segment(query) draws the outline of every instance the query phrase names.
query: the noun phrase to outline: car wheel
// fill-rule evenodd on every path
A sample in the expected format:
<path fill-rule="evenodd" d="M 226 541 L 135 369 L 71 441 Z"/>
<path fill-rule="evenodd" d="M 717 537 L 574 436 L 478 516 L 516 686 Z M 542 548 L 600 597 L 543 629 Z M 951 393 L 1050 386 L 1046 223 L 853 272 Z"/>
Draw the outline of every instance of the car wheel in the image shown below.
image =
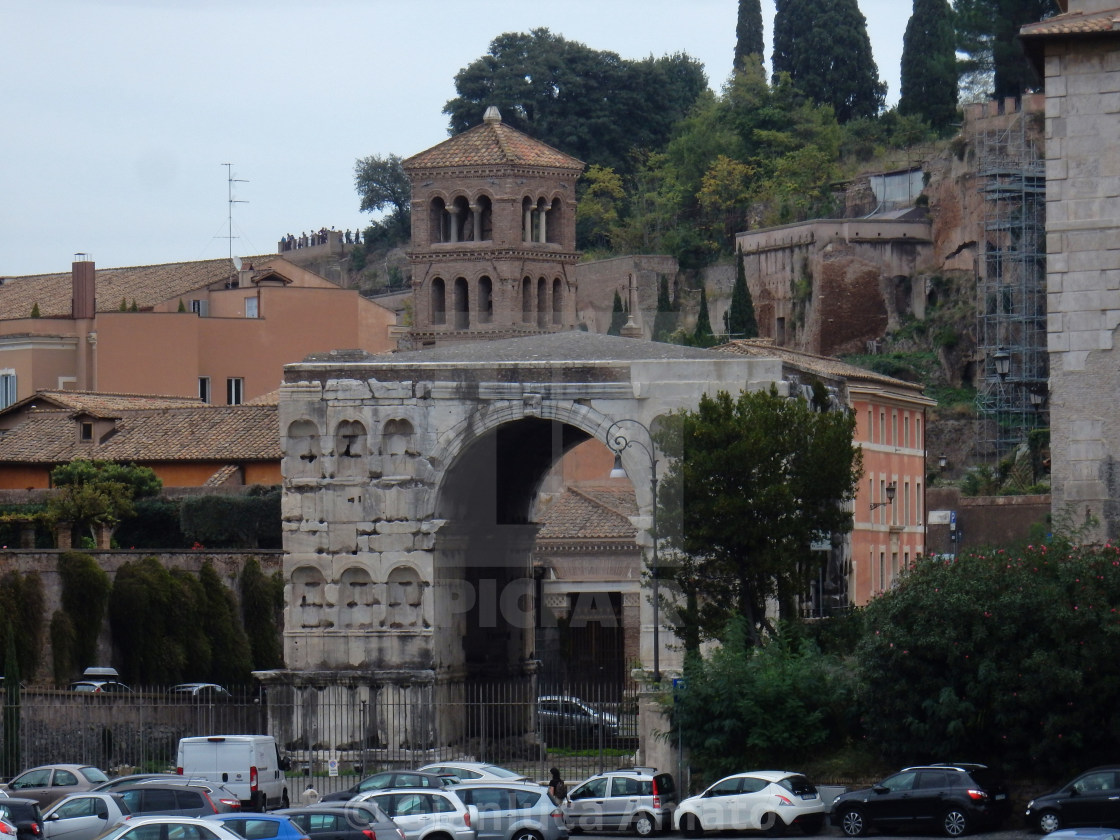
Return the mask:
<path fill-rule="evenodd" d="M 516 832 L 510 840 L 543 840 L 540 834 L 532 830 L 527 830 L 523 829 L 523 830 Z"/>
<path fill-rule="evenodd" d="M 819 834 L 823 828 L 824 820 L 824 816 L 816 816 L 803 819 L 798 823 L 803 834 L 807 836 L 813 836 Z"/>
<path fill-rule="evenodd" d="M 654 834 L 656 826 L 654 819 L 651 815 L 645 812 L 641 812 L 634 817 L 632 824 L 633 831 L 640 837 L 648 837 Z"/>
<path fill-rule="evenodd" d="M 1040 813 L 1038 817 L 1038 826 L 1040 831 L 1047 834 L 1060 829 L 1062 826 L 1062 820 L 1058 813 L 1048 810 Z"/>
<path fill-rule="evenodd" d="M 766 836 L 771 837 L 781 837 L 785 834 L 786 824 L 776 813 L 770 812 L 763 815 L 761 826 Z"/>
<path fill-rule="evenodd" d="M 842 812 L 840 819 L 841 828 L 844 834 L 849 837 L 857 837 L 865 835 L 868 827 L 863 814 L 860 810 L 854 808 L 850 808 Z"/>
<path fill-rule="evenodd" d="M 686 837 L 698 837 L 703 833 L 703 829 L 700 819 L 694 814 L 686 814 L 681 820 L 681 829 Z"/>
<path fill-rule="evenodd" d="M 956 808 L 952 808 L 945 812 L 942 822 L 942 828 L 943 832 L 946 836 L 955 838 L 960 837 L 967 833 L 969 827 L 967 816 L 960 810 Z"/>

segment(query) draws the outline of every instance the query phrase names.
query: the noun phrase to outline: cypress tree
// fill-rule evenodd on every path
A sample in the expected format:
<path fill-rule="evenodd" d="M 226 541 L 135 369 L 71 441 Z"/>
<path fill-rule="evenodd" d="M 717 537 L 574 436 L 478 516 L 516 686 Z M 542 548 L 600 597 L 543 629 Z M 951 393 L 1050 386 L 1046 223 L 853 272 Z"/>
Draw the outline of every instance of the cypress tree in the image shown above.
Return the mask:
<path fill-rule="evenodd" d="M 741 247 L 737 252 L 736 265 L 736 279 L 733 287 L 731 301 L 727 317 L 727 327 L 730 338 L 754 338 L 758 336 L 758 327 L 752 297 L 746 281 L 745 269 Z"/>
<path fill-rule="evenodd" d="M 4 666 L 4 687 L 5 699 L 3 713 L 3 736 L 2 772 L 10 778 L 22 769 L 20 728 L 21 707 L 20 686 L 20 672 L 18 661 L 16 641 L 10 618 L 7 624 L 7 635 Z"/>
<path fill-rule="evenodd" d="M 709 347 L 714 346 L 715 340 L 711 324 L 706 295 L 706 289 L 702 285 L 697 322 L 693 335 L 693 345 L 699 347 Z"/>
<path fill-rule="evenodd" d="M 671 334 L 674 330 L 676 319 L 676 314 L 670 299 L 667 277 L 663 274 L 660 278 L 657 302 L 657 311 L 655 317 L 652 335 L 653 341 L 669 342 Z"/>
<path fill-rule="evenodd" d="M 739 0 L 736 30 L 736 42 L 734 58 L 734 70 L 744 69 L 747 57 L 753 55 L 761 67 L 764 54 L 764 36 L 760 0 Z"/>
<path fill-rule="evenodd" d="M 865 19 L 855 0 L 776 0 L 772 64 L 775 81 L 781 73 L 788 73 L 796 89 L 815 102 L 832 106 L 840 123 L 861 117 L 873 117 L 883 108 L 887 86 L 880 81 L 873 57 Z"/>
<path fill-rule="evenodd" d="M 914 0 L 913 11 L 905 31 L 901 64 L 901 92 L 898 109 L 901 114 L 918 116 L 940 131 L 956 121 L 957 112 L 958 78 L 955 39 L 951 9 L 947 0 Z"/>
<path fill-rule="evenodd" d="M 1023 53 L 1018 36 L 1021 26 L 1057 14 L 1059 10 L 1055 0 L 954 0 L 955 23 L 958 50 L 970 57 L 961 64 L 964 71 L 991 71 L 993 75 L 993 98 L 1018 97 L 1026 90 L 1037 87 L 1040 81 Z"/>
<path fill-rule="evenodd" d="M 626 324 L 626 314 L 619 291 L 615 290 L 614 297 L 611 323 L 608 329 L 608 335 L 621 336 L 621 328 Z"/>

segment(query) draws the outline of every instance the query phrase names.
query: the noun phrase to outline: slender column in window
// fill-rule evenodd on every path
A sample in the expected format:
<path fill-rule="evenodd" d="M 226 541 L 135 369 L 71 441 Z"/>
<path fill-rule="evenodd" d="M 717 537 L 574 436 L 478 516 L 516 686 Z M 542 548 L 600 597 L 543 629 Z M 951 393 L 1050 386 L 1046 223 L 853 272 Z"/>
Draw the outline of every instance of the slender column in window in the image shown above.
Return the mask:
<path fill-rule="evenodd" d="M 481 219 L 482 208 L 477 204 L 471 204 L 470 207 L 473 232 L 472 239 L 476 242 L 481 241 L 482 237 L 482 217 Z"/>
<path fill-rule="evenodd" d="M 539 231 L 538 229 L 539 242 L 543 244 L 547 242 L 546 216 L 548 209 L 545 205 L 539 208 Z"/>
<path fill-rule="evenodd" d="M 523 230 L 523 241 L 528 242 L 532 241 L 533 215 L 533 210 L 532 206 L 527 201 L 524 207 Z"/>
<path fill-rule="evenodd" d="M 450 232 L 449 241 L 456 244 L 459 240 L 459 221 L 458 216 L 461 209 L 453 204 L 446 209 L 450 216 Z"/>

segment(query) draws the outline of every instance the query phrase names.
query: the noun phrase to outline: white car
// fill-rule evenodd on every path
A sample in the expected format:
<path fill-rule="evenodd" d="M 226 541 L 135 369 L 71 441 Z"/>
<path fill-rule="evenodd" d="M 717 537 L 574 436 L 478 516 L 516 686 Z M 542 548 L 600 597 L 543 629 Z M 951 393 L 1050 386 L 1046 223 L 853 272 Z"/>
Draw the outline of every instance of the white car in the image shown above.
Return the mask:
<path fill-rule="evenodd" d="M 445 776 L 453 776 L 459 781 L 491 780 L 509 782 L 521 781 L 532 782 L 530 778 L 503 767 L 482 762 L 460 761 L 462 762 L 444 762 L 436 764 L 430 764 L 420 768 L 419 771 Z"/>
<path fill-rule="evenodd" d="M 130 814 L 130 810 L 117 793 L 92 791 L 84 793 L 69 794 L 56 802 L 42 813 L 42 835 L 45 840 L 92 840 L 120 822 Z"/>
<path fill-rule="evenodd" d="M 219 823 L 199 818 L 158 816 L 143 816 L 131 818 L 101 836 L 100 840 L 244 840 L 240 836 Z"/>
<path fill-rule="evenodd" d="M 798 772 L 765 770 L 736 774 L 719 780 L 702 793 L 681 801 L 674 814 L 674 827 L 694 838 L 705 831 L 729 831 L 760 830 L 778 834 L 795 825 L 806 835 L 817 834 L 823 826 L 827 809 L 815 786 Z"/>
<path fill-rule="evenodd" d="M 405 835 L 406 840 L 426 840 L 430 838 L 461 840 L 477 840 L 478 809 L 473 806 L 467 806 L 451 790 L 427 788 L 372 791 L 355 796 L 348 804 L 369 800 L 378 805 L 392 820 Z"/>

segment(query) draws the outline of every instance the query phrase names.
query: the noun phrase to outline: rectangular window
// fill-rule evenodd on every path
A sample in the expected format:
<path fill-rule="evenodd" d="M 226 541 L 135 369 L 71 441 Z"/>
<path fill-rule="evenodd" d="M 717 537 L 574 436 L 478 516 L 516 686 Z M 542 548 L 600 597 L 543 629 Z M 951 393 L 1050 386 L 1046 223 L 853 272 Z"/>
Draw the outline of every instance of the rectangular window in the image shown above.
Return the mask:
<path fill-rule="evenodd" d="M 245 318 L 259 318 L 259 301 L 257 297 L 254 296 L 245 298 Z"/>
<path fill-rule="evenodd" d="M 892 412 L 891 439 L 891 444 L 896 447 L 899 445 L 898 428 L 898 417 L 896 412 Z"/>
<path fill-rule="evenodd" d="M 242 378 L 229 378 L 227 381 L 227 405 L 240 405 L 243 401 L 243 392 L 244 386 Z"/>
<path fill-rule="evenodd" d="M 870 443 L 874 443 L 874 430 L 872 410 L 869 408 L 867 412 L 866 440 Z"/>
<path fill-rule="evenodd" d="M 0 374 L 0 408 L 5 408 L 15 403 L 18 399 L 17 376 L 13 370 Z"/>
<path fill-rule="evenodd" d="M 908 414 L 904 416 L 904 436 L 902 444 L 905 448 L 910 446 L 910 419 Z"/>
<path fill-rule="evenodd" d="M 209 404 L 211 401 L 211 385 L 209 377 L 199 377 L 198 382 L 198 395 L 200 400 L 204 403 Z"/>
<path fill-rule="evenodd" d="M 885 591 L 886 587 L 885 553 L 880 551 L 879 558 L 879 591 Z"/>
<path fill-rule="evenodd" d="M 921 449 L 923 446 L 921 434 L 922 434 L 921 427 L 921 418 L 915 418 L 915 437 L 914 448 Z"/>
<path fill-rule="evenodd" d="M 89 422 L 82 422 L 80 425 L 80 440 L 87 442 L 92 441 L 93 437 L 93 424 Z"/>
<path fill-rule="evenodd" d="M 879 444 L 886 444 L 885 412 L 881 411 L 879 415 Z"/>
<path fill-rule="evenodd" d="M 206 317 L 208 314 L 208 301 L 203 299 L 191 299 L 191 312 L 196 314 L 202 317 Z"/>
<path fill-rule="evenodd" d="M 903 526 L 909 526 L 910 522 L 910 483 L 907 481 L 904 485 L 904 498 L 902 522 Z"/>

